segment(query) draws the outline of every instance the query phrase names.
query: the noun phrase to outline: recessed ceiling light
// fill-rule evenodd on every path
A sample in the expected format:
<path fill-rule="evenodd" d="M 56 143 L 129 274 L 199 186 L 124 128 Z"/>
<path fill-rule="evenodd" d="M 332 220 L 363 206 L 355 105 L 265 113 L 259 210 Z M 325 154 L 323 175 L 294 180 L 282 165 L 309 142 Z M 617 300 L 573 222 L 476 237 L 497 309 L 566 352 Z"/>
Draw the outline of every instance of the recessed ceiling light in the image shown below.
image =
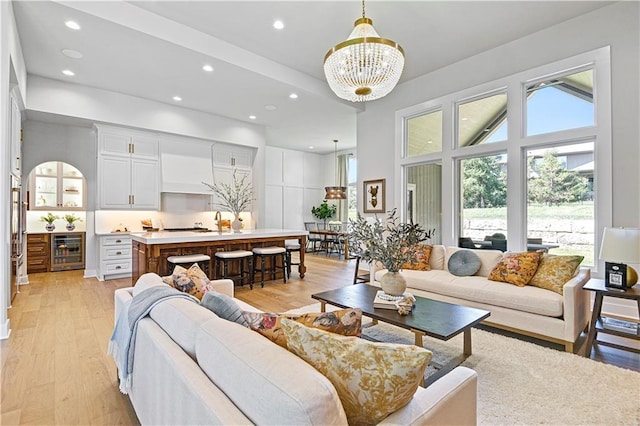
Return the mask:
<path fill-rule="evenodd" d="M 81 27 L 77 22 L 70 20 L 68 21 L 66 21 L 65 24 L 68 28 L 75 30 L 80 30 L 81 28 Z"/>
<path fill-rule="evenodd" d="M 277 109 L 278 108 L 274 105 L 269 104 L 264 106 L 265 110 L 269 111 L 273 111 Z"/>
<path fill-rule="evenodd" d="M 178 102 L 183 100 L 182 99 L 180 96 L 173 96 L 172 100 L 173 98 L 173 100 Z"/>
<path fill-rule="evenodd" d="M 62 71 L 62 73 L 68 76 L 73 76 L 76 74 L 73 71 L 66 69 Z"/>
<path fill-rule="evenodd" d="M 279 30 L 283 29 L 285 25 L 284 24 L 281 20 L 276 20 L 275 22 L 274 20 L 273 26 L 274 28 Z"/>
<path fill-rule="evenodd" d="M 316 149 L 314 148 L 316 147 L 312 146 L 307 147 L 311 150 Z"/>
<path fill-rule="evenodd" d="M 289 98 L 293 99 L 297 99 L 298 97 L 299 96 L 295 93 L 291 93 L 289 96 Z"/>
<path fill-rule="evenodd" d="M 255 115 L 251 115 L 250 114 L 249 119 L 254 120 L 257 118 Z"/>
<path fill-rule="evenodd" d="M 75 50 L 69 49 L 63 49 L 61 52 L 66 56 L 70 58 L 77 59 L 81 59 L 83 56 L 83 54 Z"/>
<path fill-rule="evenodd" d="M 211 72 L 215 69 L 212 66 L 207 64 L 202 67 L 203 70 L 207 72 Z"/>

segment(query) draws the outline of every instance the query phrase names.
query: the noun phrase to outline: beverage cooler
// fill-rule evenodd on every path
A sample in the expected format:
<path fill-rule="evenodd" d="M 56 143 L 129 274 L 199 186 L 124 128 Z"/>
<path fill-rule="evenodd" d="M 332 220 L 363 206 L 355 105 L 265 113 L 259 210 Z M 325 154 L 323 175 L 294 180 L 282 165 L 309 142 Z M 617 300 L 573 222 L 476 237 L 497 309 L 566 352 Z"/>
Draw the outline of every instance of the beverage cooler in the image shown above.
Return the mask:
<path fill-rule="evenodd" d="M 85 264 L 85 233 L 58 233 L 52 234 L 51 249 L 51 257 L 50 270 L 55 271 L 83 269 Z"/>

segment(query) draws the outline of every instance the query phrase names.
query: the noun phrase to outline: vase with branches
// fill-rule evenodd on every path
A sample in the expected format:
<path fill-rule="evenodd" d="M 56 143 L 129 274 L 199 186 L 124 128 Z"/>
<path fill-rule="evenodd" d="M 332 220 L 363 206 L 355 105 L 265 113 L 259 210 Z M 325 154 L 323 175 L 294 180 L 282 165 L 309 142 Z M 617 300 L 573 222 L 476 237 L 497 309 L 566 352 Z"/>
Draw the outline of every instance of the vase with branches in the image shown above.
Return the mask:
<path fill-rule="evenodd" d="M 396 208 L 388 213 L 387 218 L 383 221 L 376 216 L 372 222 L 359 214 L 356 220 L 350 219 L 350 229 L 348 236 L 350 250 L 364 261 L 381 263 L 388 271 L 382 279 L 383 289 L 386 293 L 393 295 L 402 295 L 407 286 L 399 272 L 406 263 L 416 263 L 420 244 L 431 239 L 435 232 L 435 229 L 426 230 L 417 224 L 409 223 L 401 223 L 396 214 Z M 385 288 L 385 281 L 400 281 L 395 289 Z"/>
<path fill-rule="evenodd" d="M 241 227 L 241 222 L 240 213 L 246 210 L 250 205 L 253 199 L 253 189 L 252 185 L 248 180 L 249 175 L 245 174 L 238 176 L 237 170 L 233 170 L 232 183 L 218 182 L 212 184 L 201 182 L 205 185 L 213 192 L 217 199 L 216 206 L 223 210 L 227 211 L 233 214 L 235 219 L 232 223 L 232 227 L 235 232 L 239 232 Z"/>

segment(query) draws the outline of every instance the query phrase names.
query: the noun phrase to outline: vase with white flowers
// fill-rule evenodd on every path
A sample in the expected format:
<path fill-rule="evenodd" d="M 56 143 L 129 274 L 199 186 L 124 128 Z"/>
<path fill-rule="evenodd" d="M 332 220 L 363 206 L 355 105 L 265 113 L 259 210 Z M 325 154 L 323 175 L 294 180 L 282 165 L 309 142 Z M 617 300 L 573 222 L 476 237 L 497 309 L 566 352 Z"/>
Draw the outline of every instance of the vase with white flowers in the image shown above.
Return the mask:
<path fill-rule="evenodd" d="M 214 193 L 216 200 L 215 205 L 224 210 L 228 211 L 234 215 L 234 220 L 231 225 L 234 232 L 240 232 L 242 225 L 242 220 L 240 217 L 240 213 L 248 209 L 253 199 L 253 188 L 251 182 L 248 181 L 249 175 L 234 170 L 231 183 L 219 182 L 212 184 L 201 182 L 205 185 Z"/>

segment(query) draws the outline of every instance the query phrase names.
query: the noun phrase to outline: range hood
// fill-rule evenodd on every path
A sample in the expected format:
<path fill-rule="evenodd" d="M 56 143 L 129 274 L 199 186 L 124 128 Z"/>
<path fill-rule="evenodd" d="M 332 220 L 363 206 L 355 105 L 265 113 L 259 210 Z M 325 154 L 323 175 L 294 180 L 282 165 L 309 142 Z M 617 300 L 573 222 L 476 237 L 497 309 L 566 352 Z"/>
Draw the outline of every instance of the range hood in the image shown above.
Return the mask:
<path fill-rule="evenodd" d="M 213 183 L 212 158 L 211 143 L 193 141 L 169 141 L 162 140 L 160 144 L 161 170 L 161 192 L 212 195 L 211 191 L 201 182 Z"/>

